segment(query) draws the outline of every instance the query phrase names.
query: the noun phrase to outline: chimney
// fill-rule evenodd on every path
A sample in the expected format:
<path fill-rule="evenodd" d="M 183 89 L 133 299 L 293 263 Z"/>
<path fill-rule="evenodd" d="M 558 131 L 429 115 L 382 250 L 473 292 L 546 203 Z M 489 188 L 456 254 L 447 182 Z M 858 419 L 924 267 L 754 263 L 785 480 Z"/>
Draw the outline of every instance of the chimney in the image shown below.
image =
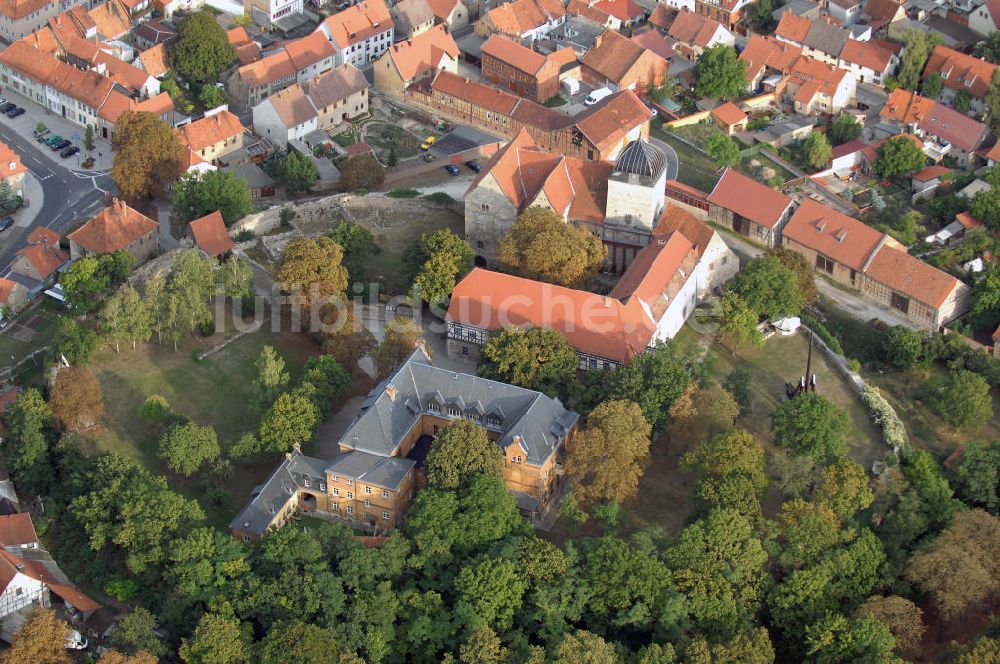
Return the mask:
<path fill-rule="evenodd" d="M 389 396 L 390 400 L 395 401 L 397 394 L 397 389 L 394 385 L 390 385 L 385 388 L 385 393 Z"/>

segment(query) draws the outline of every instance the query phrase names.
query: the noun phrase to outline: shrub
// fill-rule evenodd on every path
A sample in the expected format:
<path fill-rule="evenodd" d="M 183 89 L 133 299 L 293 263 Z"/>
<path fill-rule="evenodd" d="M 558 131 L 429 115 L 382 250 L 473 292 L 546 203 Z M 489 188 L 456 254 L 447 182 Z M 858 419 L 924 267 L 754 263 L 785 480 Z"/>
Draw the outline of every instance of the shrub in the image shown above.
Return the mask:
<path fill-rule="evenodd" d="M 172 414 L 172 410 L 166 398 L 157 394 L 148 397 L 139 409 L 139 415 L 144 419 L 151 422 L 163 422 Z"/>
<path fill-rule="evenodd" d="M 235 236 L 235 242 L 240 243 L 249 241 L 255 239 L 256 235 L 252 230 L 248 229 L 243 229 L 238 232 Z"/>
<path fill-rule="evenodd" d="M 909 444 L 908 435 L 904 426 L 897 413 L 888 401 L 882 396 L 877 388 L 866 384 L 862 389 L 861 398 L 870 410 L 876 423 L 880 425 L 883 432 L 883 437 L 887 445 L 894 450 L 909 451 Z"/>
<path fill-rule="evenodd" d="M 132 600 L 137 596 L 139 589 L 138 584 L 133 580 L 118 576 L 116 576 L 108 580 L 104 587 L 105 593 L 116 600 L 124 602 Z"/>
<path fill-rule="evenodd" d="M 423 199 L 436 204 L 447 205 L 454 203 L 455 199 L 445 192 L 436 192 L 423 196 Z"/>
<path fill-rule="evenodd" d="M 395 189 L 385 194 L 389 197 L 394 198 L 406 199 L 415 198 L 420 196 L 420 192 L 414 189 L 408 188 L 404 188 L 402 189 Z"/>
<path fill-rule="evenodd" d="M 858 359 L 854 358 L 850 358 L 848 361 L 848 366 L 850 370 L 855 373 L 861 372 L 862 364 Z"/>
<path fill-rule="evenodd" d="M 839 355 L 843 355 L 844 351 L 840 343 L 826 327 L 819 321 L 810 315 L 804 313 L 800 315 L 800 320 L 810 329 L 835 353 Z"/>

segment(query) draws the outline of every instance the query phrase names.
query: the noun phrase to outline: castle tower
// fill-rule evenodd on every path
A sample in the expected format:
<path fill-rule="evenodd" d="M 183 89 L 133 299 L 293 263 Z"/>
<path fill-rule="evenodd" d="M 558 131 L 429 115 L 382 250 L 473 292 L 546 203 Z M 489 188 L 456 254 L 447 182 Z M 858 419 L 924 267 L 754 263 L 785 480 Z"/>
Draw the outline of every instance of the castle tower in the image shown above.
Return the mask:
<path fill-rule="evenodd" d="M 666 158 L 662 151 L 639 138 L 629 143 L 618 157 L 615 168 L 609 178 L 605 220 L 609 222 L 650 229 L 656 224 L 664 208 L 665 202 Z"/>

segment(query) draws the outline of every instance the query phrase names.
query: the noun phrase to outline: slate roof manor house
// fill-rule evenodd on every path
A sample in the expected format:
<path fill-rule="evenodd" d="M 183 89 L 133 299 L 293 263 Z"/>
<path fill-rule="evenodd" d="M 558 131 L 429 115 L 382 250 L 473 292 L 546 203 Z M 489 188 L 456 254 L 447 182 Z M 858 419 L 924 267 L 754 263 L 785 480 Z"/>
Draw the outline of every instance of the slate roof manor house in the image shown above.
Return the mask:
<path fill-rule="evenodd" d="M 435 436 L 454 420 L 469 419 L 483 427 L 504 452 L 504 479 L 523 514 L 535 520 L 551 505 L 560 488 L 564 448 L 577 429 L 579 415 L 565 408 L 562 403 L 539 392 L 434 366 L 420 347 L 393 374 L 370 392 L 354 422 L 338 441 L 339 453 L 332 461 L 305 456 L 297 449 L 289 453 L 265 483 L 254 489 L 251 500 L 230 524 L 230 533 L 246 541 L 257 540 L 270 528 L 279 527 L 298 510 L 319 512 L 372 532 L 383 532 L 401 526 L 417 490 L 425 484 L 424 463 Z"/>

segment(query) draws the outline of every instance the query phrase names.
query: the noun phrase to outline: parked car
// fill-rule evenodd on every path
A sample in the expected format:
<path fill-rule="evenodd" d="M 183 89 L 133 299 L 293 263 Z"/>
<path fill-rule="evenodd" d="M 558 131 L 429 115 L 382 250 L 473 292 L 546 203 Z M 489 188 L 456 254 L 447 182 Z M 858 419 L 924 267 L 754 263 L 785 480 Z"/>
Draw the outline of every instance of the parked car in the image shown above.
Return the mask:
<path fill-rule="evenodd" d="M 448 173 L 453 176 L 459 176 L 460 172 L 459 168 L 454 165 L 450 164 L 445 166 L 444 165 L 444 170 Z"/>
<path fill-rule="evenodd" d="M 436 142 L 436 137 L 432 136 L 428 136 L 425 140 L 420 146 L 420 150 L 429 150 Z"/>
<path fill-rule="evenodd" d="M 4 102 L 0 107 L 0 112 L 5 113 L 11 109 L 16 107 L 16 104 L 9 102 Z"/>
<path fill-rule="evenodd" d="M 6 113 L 9 118 L 15 118 L 25 113 L 25 109 L 19 107 L 15 107 Z"/>
<path fill-rule="evenodd" d="M 69 146 L 59 152 L 61 158 L 67 158 L 76 154 L 80 152 L 80 148 L 76 146 Z"/>
<path fill-rule="evenodd" d="M 63 139 L 58 142 L 54 143 L 50 145 L 50 149 L 55 152 L 61 150 L 70 146 L 72 142 L 66 139 Z"/>
<path fill-rule="evenodd" d="M 471 160 L 464 163 L 471 170 L 476 173 L 481 172 L 481 165 L 477 162 L 479 161 Z"/>
<path fill-rule="evenodd" d="M 0 223 L 0 231 L 4 231 L 12 227 L 15 223 L 13 217 L 5 217 Z"/>
<path fill-rule="evenodd" d="M 51 135 L 44 139 L 44 143 L 49 146 L 64 139 L 61 135 Z"/>
<path fill-rule="evenodd" d="M 584 103 L 587 107 L 595 104 L 614 93 L 607 87 L 602 87 L 592 91 L 585 99 Z"/>

